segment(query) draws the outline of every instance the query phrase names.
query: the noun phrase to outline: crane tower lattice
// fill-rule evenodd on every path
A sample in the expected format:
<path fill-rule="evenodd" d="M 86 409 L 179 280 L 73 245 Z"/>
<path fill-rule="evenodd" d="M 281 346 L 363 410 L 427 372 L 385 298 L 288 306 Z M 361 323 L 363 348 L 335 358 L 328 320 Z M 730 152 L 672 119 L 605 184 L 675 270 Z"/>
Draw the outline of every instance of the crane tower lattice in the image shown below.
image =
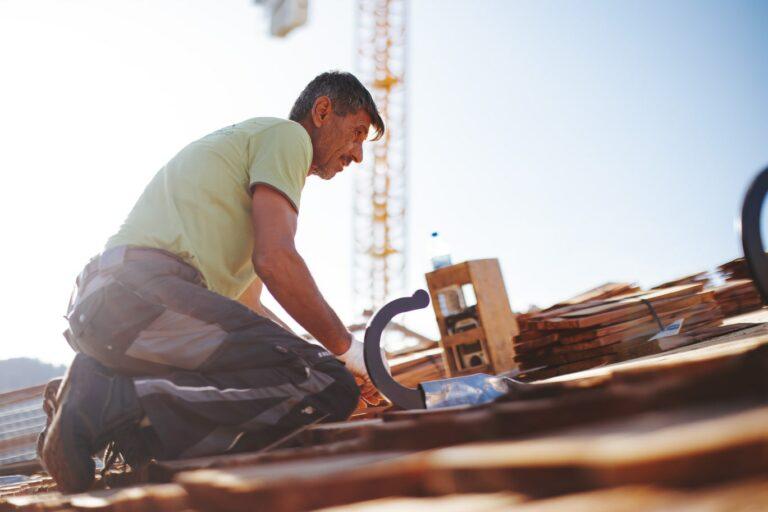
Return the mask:
<path fill-rule="evenodd" d="M 363 167 L 356 177 L 353 218 L 354 242 L 353 284 L 355 305 L 361 312 L 378 308 L 393 296 L 402 292 L 406 278 L 407 227 L 406 220 L 407 193 L 406 159 L 406 89 L 405 85 L 407 0 L 358 0 L 356 16 L 357 72 L 374 97 L 386 126 L 386 131 L 381 140 L 369 145 L 364 156 Z"/>

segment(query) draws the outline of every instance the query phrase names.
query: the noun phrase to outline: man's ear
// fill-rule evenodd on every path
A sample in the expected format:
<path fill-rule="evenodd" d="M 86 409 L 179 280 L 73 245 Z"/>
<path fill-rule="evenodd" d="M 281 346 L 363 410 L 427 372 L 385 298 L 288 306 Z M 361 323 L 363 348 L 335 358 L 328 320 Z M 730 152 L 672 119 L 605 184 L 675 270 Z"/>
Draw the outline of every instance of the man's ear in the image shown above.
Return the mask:
<path fill-rule="evenodd" d="M 330 115 L 333 111 L 332 102 L 328 96 L 320 96 L 315 101 L 311 112 L 313 124 L 317 127 L 322 126 L 330 120 Z"/>

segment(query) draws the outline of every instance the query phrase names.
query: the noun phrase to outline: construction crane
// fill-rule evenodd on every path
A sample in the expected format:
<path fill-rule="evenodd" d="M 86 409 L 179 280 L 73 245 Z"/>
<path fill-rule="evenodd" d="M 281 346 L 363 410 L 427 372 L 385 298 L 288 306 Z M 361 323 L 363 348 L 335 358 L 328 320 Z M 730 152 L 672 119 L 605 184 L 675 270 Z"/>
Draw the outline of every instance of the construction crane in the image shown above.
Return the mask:
<path fill-rule="evenodd" d="M 406 94 L 406 42 L 407 0 L 357 0 L 356 18 L 356 69 L 359 76 L 372 93 L 387 127 L 384 137 L 367 148 L 362 170 L 356 174 L 353 210 L 354 257 L 353 266 L 353 288 L 356 307 L 365 314 L 380 307 L 389 299 L 403 292 L 407 273 L 407 253 Z"/>
<path fill-rule="evenodd" d="M 407 276 L 407 223 L 406 124 L 406 42 L 407 0 L 356 0 L 355 42 L 356 46 L 356 72 L 372 93 L 387 128 L 384 137 L 366 148 L 363 169 L 357 173 L 353 203 L 353 227 L 354 249 L 352 282 L 355 308 L 365 318 L 394 296 L 402 294 Z M 264 7 L 270 19 L 270 33 L 277 37 L 283 37 L 307 21 L 308 0 L 253 0 Z"/>

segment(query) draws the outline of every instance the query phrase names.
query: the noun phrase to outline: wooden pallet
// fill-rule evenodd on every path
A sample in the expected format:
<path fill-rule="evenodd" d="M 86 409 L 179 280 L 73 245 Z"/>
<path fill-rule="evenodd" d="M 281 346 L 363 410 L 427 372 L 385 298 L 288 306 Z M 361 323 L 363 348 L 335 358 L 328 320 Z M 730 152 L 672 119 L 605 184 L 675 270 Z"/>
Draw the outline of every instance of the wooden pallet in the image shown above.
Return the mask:
<path fill-rule="evenodd" d="M 496 373 L 515 368 L 514 353 L 511 340 L 518 332 L 517 320 L 511 310 L 499 263 L 497 259 L 483 259 L 464 262 L 435 270 L 425 275 L 441 338 L 446 372 L 450 376 L 464 375 L 483 372 L 488 373 Z M 476 319 L 478 326 L 466 331 L 455 333 L 449 332 L 447 322 L 440 305 L 439 297 L 442 290 L 451 287 L 470 285 L 476 298 Z M 471 345 L 474 349 L 478 344 L 482 363 L 469 367 L 463 363 L 461 349 Z"/>

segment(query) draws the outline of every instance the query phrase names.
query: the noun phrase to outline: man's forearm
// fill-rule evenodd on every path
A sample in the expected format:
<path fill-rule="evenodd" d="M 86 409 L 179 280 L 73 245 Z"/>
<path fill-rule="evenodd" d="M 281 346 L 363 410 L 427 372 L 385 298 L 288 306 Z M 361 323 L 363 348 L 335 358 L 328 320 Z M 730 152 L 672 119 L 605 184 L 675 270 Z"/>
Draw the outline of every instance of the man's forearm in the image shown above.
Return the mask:
<path fill-rule="evenodd" d="M 289 314 L 310 334 L 332 352 L 338 355 L 347 351 L 351 342 L 351 335 L 337 315 L 324 299 L 302 257 L 295 251 L 285 251 L 262 258 L 254 257 L 254 268 L 272 295 L 285 310 Z"/>

